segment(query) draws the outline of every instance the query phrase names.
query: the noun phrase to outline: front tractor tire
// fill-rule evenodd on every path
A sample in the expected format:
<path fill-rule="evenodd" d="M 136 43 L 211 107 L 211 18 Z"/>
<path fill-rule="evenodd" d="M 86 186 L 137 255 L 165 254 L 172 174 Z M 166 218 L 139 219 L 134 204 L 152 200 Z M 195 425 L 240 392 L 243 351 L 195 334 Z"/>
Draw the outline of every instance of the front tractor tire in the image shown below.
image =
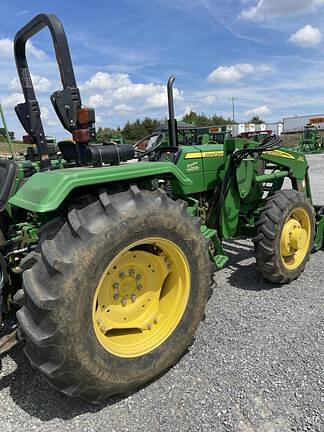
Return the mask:
<path fill-rule="evenodd" d="M 204 315 L 205 306 L 210 293 L 210 281 L 212 269 L 208 255 L 207 243 L 200 231 L 200 220 L 188 215 L 185 202 L 171 200 L 164 192 L 140 190 L 133 185 L 128 191 L 112 194 L 100 191 L 99 198 L 90 203 L 70 209 L 66 218 L 53 221 L 42 235 L 38 251 L 29 255 L 22 264 L 24 269 L 23 280 L 25 303 L 17 315 L 21 328 L 26 340 L 25 351 L 31 362 L 53 386 L 70 396 L 79 397 L 92 403 L 102 403 L 112 395 L 129 393 L 149 382 L 176 363 L 191 343 L 198 326 Z"/>
<path fill-rule="evenodd" d="M 267 202 L 265 207 L 261 213 L 257 226 L 257 235 L 254 240 L 256 261 L 257 268 L 264 278 L 272 282 L 281 284 L 285 283 L 289 283 L 298 277 L 304 270 L 309 259 L 313 245 L 315 224 L 314 210 L 307 197 L 302 193 L 292 190 L 282 190 L 275 193 Z"/>

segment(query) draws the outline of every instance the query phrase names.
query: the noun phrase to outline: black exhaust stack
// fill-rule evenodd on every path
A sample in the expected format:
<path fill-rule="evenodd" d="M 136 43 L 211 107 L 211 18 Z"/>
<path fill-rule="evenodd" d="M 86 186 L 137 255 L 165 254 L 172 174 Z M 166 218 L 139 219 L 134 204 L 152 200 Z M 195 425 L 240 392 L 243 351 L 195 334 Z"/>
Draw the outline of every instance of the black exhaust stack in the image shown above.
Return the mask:
<path fill-rule="evenodd" d="M 178 139 L 177 122 L 175 118 L 174 107 L 173 88 L 173 84 L 176 78 L 173 74 L 169 79 L 167 85 L 168 103 L 169 117 L 168 124 L 169 138 L 170 146 L 173 147 L 178 147 Z"/>

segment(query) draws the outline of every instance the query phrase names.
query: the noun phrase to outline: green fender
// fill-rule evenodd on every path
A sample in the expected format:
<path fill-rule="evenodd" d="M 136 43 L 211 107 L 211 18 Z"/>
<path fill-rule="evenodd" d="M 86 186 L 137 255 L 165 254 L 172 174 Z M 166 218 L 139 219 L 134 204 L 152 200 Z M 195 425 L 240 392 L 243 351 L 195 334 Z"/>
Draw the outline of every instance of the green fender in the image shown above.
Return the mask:
<path fill-rule="evenodd" d="M 73 189 L 84 186 L 105 184 L 118 181 L 149 177 L 167 176 L 175 179 L 181 188 L 192 185 L 192 181 L 171 162 L 135 162 L 122 165 L 97 168 L 84 167 L 67 169 L 61 169 L 36 173 L 29 178 L 9 201 L 10 204 L 33 212 L 42 213 L 54 211 L 58 208 Z"/>

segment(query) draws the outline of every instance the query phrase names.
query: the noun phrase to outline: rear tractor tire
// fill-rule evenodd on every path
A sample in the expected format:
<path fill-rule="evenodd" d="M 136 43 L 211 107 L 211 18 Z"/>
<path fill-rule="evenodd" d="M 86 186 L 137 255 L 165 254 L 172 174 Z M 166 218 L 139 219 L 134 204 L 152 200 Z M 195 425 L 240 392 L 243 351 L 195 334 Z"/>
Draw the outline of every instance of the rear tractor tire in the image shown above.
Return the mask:
<path fill-rule="evenodd" d="M 205 306 L 210 293 L 210 282 L 212 268 L 208 255 L 208 245 L 200 230 L 200 220 L 188 215 L 185 202 L 171 200 L 164 192 L 139 190 L 135 185 L 127 191 L 114 194 L 100 192 L 98 200 L 70 209 L 67 218 L 54 221 L 42 235 L 38 251 L 31 254 L 24 261 L 23 285 L 26 302 L 17 315 L 21 328 L 26 340 L 25 351 L 31 362 L 53 386 L 70 396 L 79 397 L 92 403 L 102 403 L 109 397 L 116 394 L 127 394 L 149 382 L 176 363 L 191 343 L 198 326 L 204 315 Z"/>
<path fill-rule="evenodd" d="M 257 226 L 257 235 L 254 240 L 255 248 L 256 264 L 258 269 L 265 279 L 275 283 L 288 283 L 297 278 L 304 270 L 309 259 L 313 245 L 315 225 L 314 209 L 305 195 L 294 190 L 283 190 L 275 193 L 268 201 L 260 216 Z"/>

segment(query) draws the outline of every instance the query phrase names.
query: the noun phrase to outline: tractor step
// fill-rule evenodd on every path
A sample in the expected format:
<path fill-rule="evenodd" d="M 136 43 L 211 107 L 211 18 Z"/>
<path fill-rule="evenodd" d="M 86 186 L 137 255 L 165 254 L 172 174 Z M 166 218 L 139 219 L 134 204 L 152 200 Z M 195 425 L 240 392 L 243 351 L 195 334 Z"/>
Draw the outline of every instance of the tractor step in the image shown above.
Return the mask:
<path fill-rule="evenodd" d="M 229 257 L 225 255 L 217 255 L 213 257 L 213 261 L 214 261 L 217 268 L 220 269 L 224 268 L 227 263 L 229 259 Z"/>
<path fill-rule="evenodd" d="M 229 257 L 223 253 L 224 251 L 221 242 L 218 237 L 217 235 L 217 231 L 214 229 L 208 228 L 204 225 L 202 225 L 201 230 L 204 237 L 212 241 L 215 247 L 215 251 L 219 253 L 215 255 L 214 256 L 210 249 L 209 253 L 211 261 L 215 263 L 217 269 L 221 269 L 225 266 L 229 259 Z"/>

